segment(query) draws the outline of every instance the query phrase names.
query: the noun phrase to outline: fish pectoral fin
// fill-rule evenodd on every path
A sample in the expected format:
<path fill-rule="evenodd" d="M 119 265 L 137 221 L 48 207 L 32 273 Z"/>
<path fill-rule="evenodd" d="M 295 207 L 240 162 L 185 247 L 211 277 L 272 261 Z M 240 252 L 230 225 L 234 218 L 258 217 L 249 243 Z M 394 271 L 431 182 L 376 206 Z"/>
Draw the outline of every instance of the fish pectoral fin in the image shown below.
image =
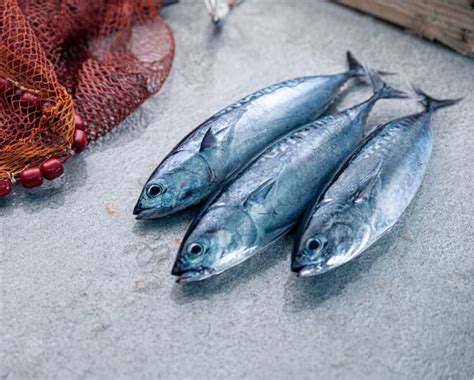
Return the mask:
<path fill-rule="evenodd" d="M 368 200 L 380 177 L 382 163 L 380 163 L 375 170 L 372 175 L 367 177 L 362 181 L 361 185 L 358 189 L 353 195 L 352 200 L 355 203 L 360 203 L 364 202 Z"/>
<path fill-rule="evenodd" d="M 209 182 L 214 183 L 218 183 L 220 182 L 218 177 L 214 171 L 211 167 L 208 167 L 208 176 Z"/>
<path fill-rule="evenodd" d="M 214 120 L 214 124 L 207 130 L 201 142 L 200 149 L 201 152 L 205 150 L 215 148 L 225 143 L 229 144 L 233 141 L 237 126 L 242 117 L 247 111 L 246 107 L 240 106 L 241 107 L 234 108 Z"/>
<path fill-rule="evenodd" d="M 208 149 L 214 148 L 222 144 L 225 139 L 233 133 L 233 125 L 225 127 L 216 132 L 213 131 L 210 127 L 205 134 L 201 143 L 200 150 L 201 152 Z"/>
<path fill-rule="evenodd" d="M 201 141 L 200 151 L 211 148 L 218 145 L 218 141 L 216 136 L 212 130 L 212 127 L 207 130 L 207 131 L 204 136 L 202 142 Z"/>
<path fill-rule="evenodd" d="M 270 193 L 276 182 L 277 181 L 273 179 L 269 179 L 262 184 L 247 197 L 243 203 L 243 208 L 247 208 L 255 204 L 262 204 L 268 197 Z"/>

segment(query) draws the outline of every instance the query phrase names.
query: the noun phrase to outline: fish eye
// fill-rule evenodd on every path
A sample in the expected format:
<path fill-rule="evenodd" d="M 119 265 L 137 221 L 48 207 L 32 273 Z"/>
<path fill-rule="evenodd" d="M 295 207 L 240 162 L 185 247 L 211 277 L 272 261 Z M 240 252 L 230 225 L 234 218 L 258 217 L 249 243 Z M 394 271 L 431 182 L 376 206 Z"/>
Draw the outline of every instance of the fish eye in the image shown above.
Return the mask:
<path fill-rule="evenodd" d="M 151 197 L 156 197 L 163 193 L 164 191 L 162 186 L 158 184 L 153 184 L 149 186 L 147 190 L 147 194 Z"/>
<path fill-rule="evenodd" d="M 200 256 L 204 251 L 204 249 L 202 245 L 198 243 L 193 243 L 188 246 L 188 252 L 194 256 Z"/>
<path fill-rule="evenodd" d="M 316 252 L 323 248 L 324 244 L 322 243 L 320 239 L 315 238 L 311 238 L 307 240 L 306 247 L 308 250 L 315 253 Z"/>

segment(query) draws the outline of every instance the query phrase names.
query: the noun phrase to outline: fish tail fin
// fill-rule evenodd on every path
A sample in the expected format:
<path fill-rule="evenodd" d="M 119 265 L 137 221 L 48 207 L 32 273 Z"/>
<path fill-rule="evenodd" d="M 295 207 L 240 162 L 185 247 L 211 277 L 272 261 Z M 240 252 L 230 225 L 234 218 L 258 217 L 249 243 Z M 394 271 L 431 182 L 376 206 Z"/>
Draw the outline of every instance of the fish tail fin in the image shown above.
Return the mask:
<path fill-rule="evenodd" d="M 436 99 L 430 96 L 422 90 L 416 86 L 412 84 L 412 87 L 416 94 L 420 97 L 420 101 L 423 105 L 428 111 L 432 112 L 441 108 L 448 107 L 460 102 L 464 98 L 450 99 Z"/>
<path fill-rule="evenodd" d="M 409 96 L 402 91 L 399 90 L 392 87 L 385 82 L 383 80 L 377 72 L 371 68 L 366 67 L 365 71 L 366 70 L 369 76 L 373 89 L 374 93 L 374 97 L 378 100 L 378 99 L 391 98 L 406 98 Z"/>
<path fill-rule="evenodd" d="M 364 67 L 354 56 L 350 51 L 346 51 L 346 55 L 349 68 L 349 72 L 353 74 L 355 76 L 364 76 L 366 75 L 366 71 Z"/>
<path fill-rule="evenodd" d="M 360 77 L 366 76 L 367 74 L 366 68 L 358 61 L 352 53 L 351 51 L 347 51 L 346 54 L 348 64 L 349 68 L 349 72 L 355 76 Z M 395 73 L 384 71 L 377 71 L 379 75 L 386 76 L 395 75 Z"/>

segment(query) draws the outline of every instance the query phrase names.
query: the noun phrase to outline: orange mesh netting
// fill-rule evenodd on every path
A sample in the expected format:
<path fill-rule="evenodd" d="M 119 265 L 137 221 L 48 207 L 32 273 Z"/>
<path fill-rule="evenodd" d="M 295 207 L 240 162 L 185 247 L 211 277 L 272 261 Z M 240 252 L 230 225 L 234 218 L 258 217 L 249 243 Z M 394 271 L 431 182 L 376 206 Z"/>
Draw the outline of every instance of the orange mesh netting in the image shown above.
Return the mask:
<path fill-rule="evenodd" d="M 174 39 L 168 26 L 158 15 L 162 1 L 150 0 L 0 0 L 0 179 L 8 178 L 12 179 L 25 168 L 37 167 L 48 158 L 67 156 L 71 151 L 75 127 L 75 113 L 82 117 L 89 140 L 95 140 L 111 130 L 153 93 L 158 91 L 170 71 L 174 50 Z"/>

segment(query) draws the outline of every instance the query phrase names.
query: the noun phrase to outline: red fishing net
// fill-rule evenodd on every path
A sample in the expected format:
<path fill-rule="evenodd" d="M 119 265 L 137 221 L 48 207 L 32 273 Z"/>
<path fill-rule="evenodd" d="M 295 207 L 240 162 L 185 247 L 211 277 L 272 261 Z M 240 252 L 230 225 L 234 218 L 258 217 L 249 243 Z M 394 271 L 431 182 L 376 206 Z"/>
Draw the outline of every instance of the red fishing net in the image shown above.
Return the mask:
<path fill-rule="evenodd" d="M 95 140 L 110 131 L 152 94 L 158 91 L 170 71 L 174 50 L 174 39 L 168 26 L 158 15 L 162 1 L 152 0 L 0 0 L 0 182 L 22 178 L 21 173 L 38 167 L 50 158 L 64 158 L 71 154 L 76 136 L 75 124 L 86 132 L 89 140 Z"/>

